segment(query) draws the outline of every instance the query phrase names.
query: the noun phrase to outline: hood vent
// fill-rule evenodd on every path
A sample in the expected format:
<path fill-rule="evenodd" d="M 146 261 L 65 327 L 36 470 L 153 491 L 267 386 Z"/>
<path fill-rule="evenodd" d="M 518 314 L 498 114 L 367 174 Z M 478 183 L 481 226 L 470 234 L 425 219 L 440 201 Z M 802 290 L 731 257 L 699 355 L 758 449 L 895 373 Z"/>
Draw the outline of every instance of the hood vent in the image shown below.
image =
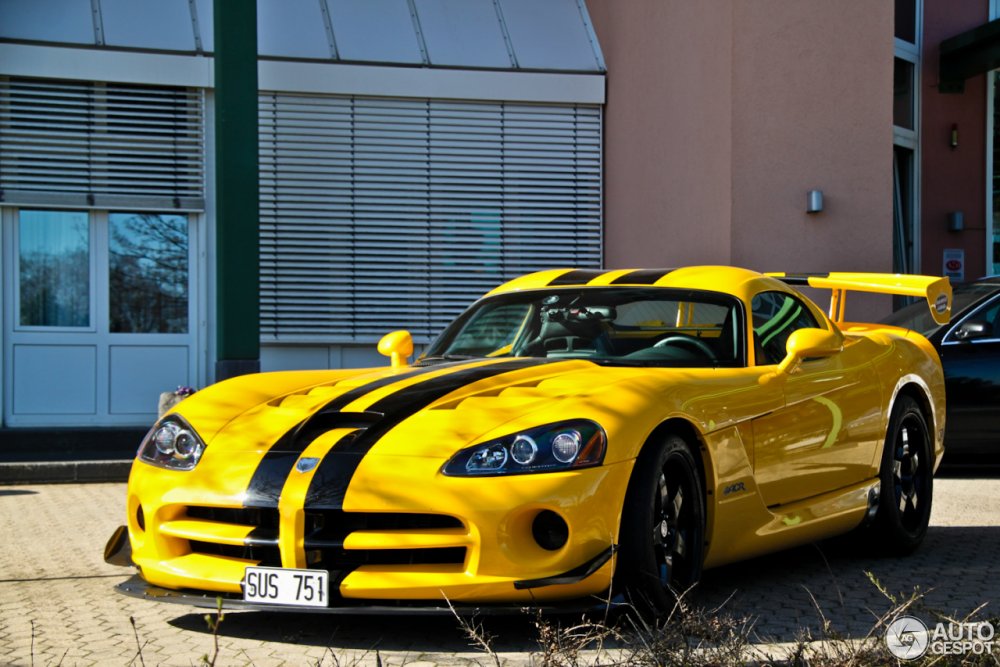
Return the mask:
<path fill-rule="evenodd" d="M 297 410 L 310 410 L 315 408 L 317 404 L 328 401 L 360 385 L 356 376 L 328 384 L 324 384 L 303 389 L 290 394 L 281 395 L 268 402 L 268 406 Z"/>
<path fill-rule="evenodd" d="M 271 450 L 275 452 L 283 451 L 301 453 L 314 440 L 324 433 L 335 429 L 350 428 L 364 430 L 377 423 L 384 416 L 378 413 L 370 412 L 357 412 L 349 413 L 320 410 L 284 436 Z"/>

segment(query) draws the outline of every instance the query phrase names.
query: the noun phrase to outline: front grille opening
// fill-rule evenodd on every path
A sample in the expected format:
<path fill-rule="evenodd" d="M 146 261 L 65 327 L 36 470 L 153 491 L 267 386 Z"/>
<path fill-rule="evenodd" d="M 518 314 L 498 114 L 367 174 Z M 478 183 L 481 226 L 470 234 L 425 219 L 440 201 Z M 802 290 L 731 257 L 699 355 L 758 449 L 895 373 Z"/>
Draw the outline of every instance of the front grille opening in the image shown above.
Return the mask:
<path fill-rule="evenodd" d="M 187 518 L 218 522 L 228 524 L 254 527 L 242 545 L 230 545 L 204 541 L 190 540 L 189 544 L 192 552 L 197 553 L 258 561 L 261 566 L 281 566 L 281 560 L 278 545 L 279 517 L 277 509 L 261 508 L 240 508 L 189 506 L 186 511 Z"/>
<path fill-rule="evenodd" d="M 201 554 L 259 561 L 259 566 L 266 566 L 281 567 L 280 553 L 277 546 L 227 545 L 190 540 L 189 544 L 192 552 Z"/>
<path fill-rule="evenodd" d="M 425 530 L 463 528 L 463 523 L 455 517 L 440 514 L 347 512 L 340 510 L 306 511 L 305 524 L 305 546 L 307 561 L 310 567 L 334 570 L 348 569 L 364 565 L 422 565 L 433 564 L 464 565 L 467 548 L 461 547 L 360 550 L 344 550 L 344 541 L 349 534 L 356 531 Z"/>
<path fill-rule="evenodd" d="M 316 510 L 305 512 L 305 536 L 307 549 L 310 541 L 341 545 L 348 534 L 356 531 L 371 530 L 409 530 L 463 528 L 464 524 L 458 519 L 449 515 L 409 513 L 376 513 L 348 512 L 341 510 Z"/>
<path fill-rule="evenodd" d="M 244 507 L 234 508 L 228 507 L 188 506 L 185 513 L 189 518 L 215 521 L 228 524 L 252 526 L 256 528 L 269 528 L 277 531 L 279 524 L 279 514 L 277 508 L 266 508 Z"/>
<path fill-rule="evenodd" d="M 466 555 L 466 547 L 449 547 L 447 548 L 410 549 L 359 550 L 345 550 L 341 548 L 308 549 L 306 554 L 308 566 L 316 569 L 338 570 L 351 569 L 365 565 L 453 565 L 460 566 L 464 564 Z"/>

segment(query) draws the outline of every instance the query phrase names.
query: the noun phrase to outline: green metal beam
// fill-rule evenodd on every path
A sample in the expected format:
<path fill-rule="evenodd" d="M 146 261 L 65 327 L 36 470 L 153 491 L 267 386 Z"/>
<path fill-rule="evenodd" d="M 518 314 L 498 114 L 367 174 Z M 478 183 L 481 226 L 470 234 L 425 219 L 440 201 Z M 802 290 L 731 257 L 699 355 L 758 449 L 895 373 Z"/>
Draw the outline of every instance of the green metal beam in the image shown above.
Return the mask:
<path fill-rule="evenodd" d="M 260 370 L 259 279 L 259 249 L 258 98 L 256 0 L 214 0 L 215 144 L 215 163 L 217 342 L 216 380 Z"/>
<path fill-rule="evenodd" d="M 939 91 L 958 93 L 963 92 L 965 79 L 1000 67 L 1000 18 L 945 40 L 940 44 L 939 77 Z"/>

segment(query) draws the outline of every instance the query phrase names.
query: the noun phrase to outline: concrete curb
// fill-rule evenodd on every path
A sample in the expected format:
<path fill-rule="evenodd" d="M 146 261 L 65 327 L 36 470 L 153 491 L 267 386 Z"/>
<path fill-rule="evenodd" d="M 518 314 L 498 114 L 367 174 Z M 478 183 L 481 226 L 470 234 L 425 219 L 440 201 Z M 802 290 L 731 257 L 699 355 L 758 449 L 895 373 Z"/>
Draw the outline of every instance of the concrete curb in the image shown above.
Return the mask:
<path fill-rule="evenodd" d="M 101 460 L 79 461 L 0 463 L 0 486 L 5 485 L 48 483 L 126 482 L 133 462 L 129 460 Z"/>

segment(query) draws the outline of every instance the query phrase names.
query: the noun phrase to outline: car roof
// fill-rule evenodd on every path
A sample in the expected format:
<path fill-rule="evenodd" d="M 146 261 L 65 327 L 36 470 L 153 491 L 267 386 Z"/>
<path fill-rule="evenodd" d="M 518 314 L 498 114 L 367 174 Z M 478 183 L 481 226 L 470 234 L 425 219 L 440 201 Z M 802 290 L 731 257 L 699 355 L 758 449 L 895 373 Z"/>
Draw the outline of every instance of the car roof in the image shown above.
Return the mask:
<path fill-rule="evenodd" d="M 762 283 L 771 289 L 790 291 L 781 281 L 747 269 L 727 266 L 693 266 L 673 269 L 665 268 L 595 269 L 555 269 L 531 273 L 512 280 L 492 290 L 488 295 L 546 288 L 617 286 L 650 286 L 671 288 L 708 290 L 744 296 L 753 283 Z"/>
<path fill-rule="evenodd" d="M 990 276 L 982 277 L 959 286 L 957 287 L 963 287 L 969 285 L 988 285 L 996 287 L 1000 287 L 1000 276 L 996 275 Z"/>

